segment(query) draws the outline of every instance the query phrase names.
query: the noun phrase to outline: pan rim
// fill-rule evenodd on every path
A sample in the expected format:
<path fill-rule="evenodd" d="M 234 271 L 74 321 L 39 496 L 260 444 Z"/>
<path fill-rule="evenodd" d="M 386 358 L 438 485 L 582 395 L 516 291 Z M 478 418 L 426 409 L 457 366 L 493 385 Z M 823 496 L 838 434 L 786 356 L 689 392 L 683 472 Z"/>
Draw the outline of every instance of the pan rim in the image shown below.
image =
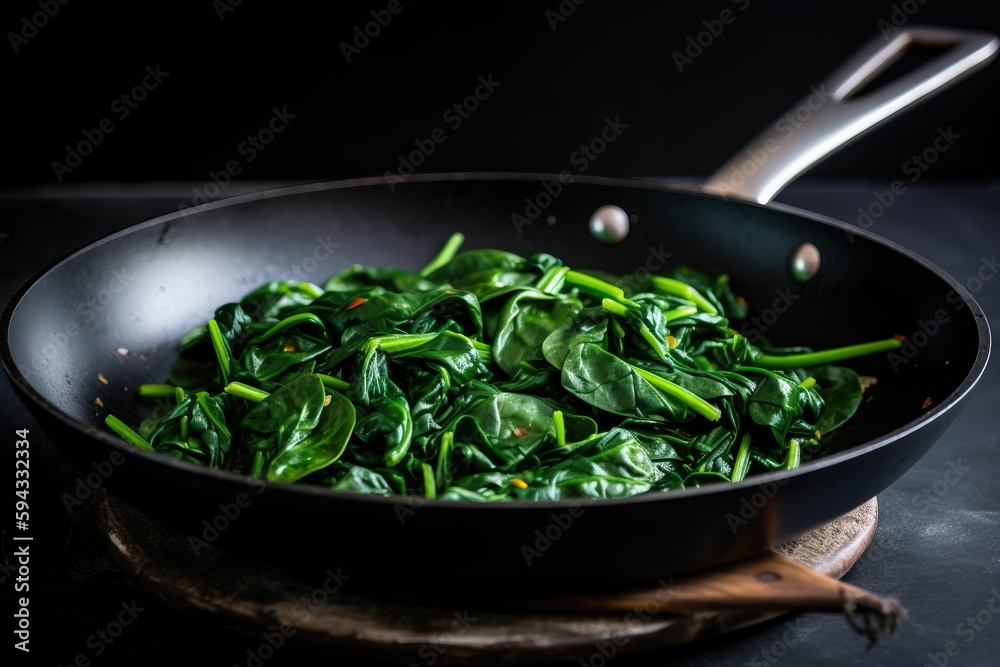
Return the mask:
<path fill-rule="evenodd" d="M 975 299 L 958 280 L 929 260 L 885 237 L 828 216 L 778 202 L 764 204 L 702 191 L 698 187 L 631 178 L 573 175 L 573 183 L 669 192 L 736 203 L 780 212 L 833 227 L 882 245 L 916 263 L 943 281 L 959 295 L 977 324 L 978 346 L 976 356 L 968 373 L 951 393 L 920 416 L 879 437 L 846 450 L 810 461 L 793 470 L 755 474 L 740 482 L 710 485 L 661 493 L 645 493 L 625 498 L 597 499 L 576 498 L 553 501 L 509 500 L 492 504 L 463 500 L 421 499 L 421 508 L 444 508 L 451 510 L 515 511 L 528 509 L 549 511 L 580 506 L 592 507 L 629 506 L 638 503 L 691 499 L 706 495 L 755 489 L 767 484 L 782 484 L 792 478 L 823 470 L 882 448 L 926 426 L 960 405 L 985 372 L 991 349 L 991 332 L 985 313 Z M 21 284 L 0 312 L 0 363 L 16 388 L 52 417 L 85 436 L 95 439 L 127 456 L 136 456 L 158 465 L 164 465 L 185 476 L 209 477 L 226 483 L 249 486 L 251 478 L 243 474 L 204 467 L 157 454 L 140 451 L 106 431 L 78 422 L 46 399 L 30 384 L 15 362 L 9 344 L 9 330 L 18 306 L 28 291 L 50 272 L 93 248 L 149 227 L 184 218 L 192 214 L 269 199 L 330 190 L 401 184 L 382 176 L 376 176 L 282 186 L 239 195 L 168 213 L 127 227 L 71 252 L 40 270 Z M 385 496 L 333 490 L 313 485 L 266 482 L 268 493 L 325 499 L 332 502 L 347 501 L 393 505 L 410 496 L 396 494 Z M 410 183 L 530 181 L 559 179 L 559 174 L 532 172 L 448 172 L 410 175 L 403 180 L 402 185 Z"/>

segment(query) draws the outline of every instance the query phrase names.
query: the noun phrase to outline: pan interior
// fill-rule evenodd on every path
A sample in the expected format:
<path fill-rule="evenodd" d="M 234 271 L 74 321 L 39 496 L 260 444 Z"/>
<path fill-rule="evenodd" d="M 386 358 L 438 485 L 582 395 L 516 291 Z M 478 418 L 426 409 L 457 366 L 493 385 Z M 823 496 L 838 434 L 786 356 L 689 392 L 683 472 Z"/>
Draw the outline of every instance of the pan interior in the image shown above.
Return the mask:
<path fill-rule="evenodd" d="M 521 254 L 549 252 L 576 268 L 593 268 L 639 277 L 679 264 L 729 275 L 732 284 L 751 306 L 750 319 L 732 324 L 752 340 L 764 335 L 777 345 L 807 345 L 817 349 L 898 335 L 909 339 L 900 352 L 857 360 L 852 364 L 860 373 L 878 378 L 856 419 L 835 435 L 847 447 L 879 437 L 917 419 L 956 391 L 972 370 L 979 352 L 979 321 L 952 285 L 918 262 L 879 242 L 784 211 L 680 192 L 574 184 L 553 199 L 540 181 L 514 182 L 432 182 L 333 189 L 258 199 L 155 221 L 93 245 L 52 268 L 25 293 L 11 319 L 9 342 L 14 363 L 32 386 L 48 403 L 78 422 L 102 429 L 104 414 L 133 415 L 143 407 L 134 400 L 134 388 L 142 383 L 163 381 L 182 334 L 211 317 L 214 309 L 268 280 L 293 278 L 321 283 L 332 273 L 353 263 L 419 268 L 457 231 L 466 235 L 465 248 L 497 247 Z M 597 241 L 587 230 L 592 212 L 608 204 L 619 206 L 633 219 L 626 240 L 611 246 Z M 794 279 L 790 267 L 795 250 L 806 241 L 818 247 L 823 263 L 817 276 L 803 284 Z M 98 382 L 99 374 L 111 381 L 106 387 Z"/>
<path fill-rule="evenodd" d="M 380 580 L 390 571 L 406 575 L 395 560 L 400 544 L 411 545 L 407 557 L 424 579 L 459 587 L 472 582 L 572 586 L 583 577 L 595 585 L 645 581 L 723 563 L 794 537 L 863 503 L 900 476 L 927 450 L 956 412 L 950 409 L 980 377 L 988 352 L 988 330 L 980 308 L 939 271 L 893 245 L 814 216 L 633 182 L 579 178 L 555 191 L 556 177 L 462 176 L 432 180 L 320 184 L 237 198 L 186 215 L 172 214 L 119 233 L 78 252 L 37 277 L 3 311 L 9 339 L 1 354 L 17 389 L 54 440 L 82 470 L 124 452 L 124 464 L 106 481 L 110 490 L 138 508 L 193 536 L 224 506 L 252 490 L 245 478 L 134 451 L 108 431 L 102 419 L 109 413 L 136 424 L 150 404 L 134 397 L 138 384 L 164 381 L 183 334 L 212 316 L 215 308 L 272 279 L 323 280 L 351 263 L 421 268 L 454 231 L 466 235 L 465 248 L 497 247 L 523 255 L 547 251 L 575 268 L 599 269 L 638 277 L 683 263 L 713 274 L 723 272 L 751 306 L 750 321 L 731 323 L 749 337 L 765 335 L 775 344 L 824 348 L 901 335 L 911 343 L 897 354 L 861 358 L 850 364 L 862 374 L 877 378 L 853 421 L 823 440 L 839 452 L 802 465 L 798 470 L 696 489 L 592 503 L 543 560 L 524 559 L 524 545 L 537 545 L 537 532 L 575 511 L 573 503 L 427 501 L 427 508 L 401 522 L 399 499 L 333 492 L 303 485 L 269 485 L 248 511 L 257 517 L 233 523 L 222 539 L 281 565 L 326 570 L 330 555 L 313 549 L 316 521 L 330 521 L 342 535 L 365 535 L 339 544 L 335 563 Z M 587 228 L 594 210 L 618 205 L 631 219 L 625 240 L 610 245 L 597 241 Z M 794 279 L 791 268 L 794 251 L 808 241 L 821 255 L 820 271 L 805 283 Z M 752 501 L 766 500 L 743 525 L 731 520 Z M 260 525 L 267 525 L 269 541 L 260 543 Z"/>

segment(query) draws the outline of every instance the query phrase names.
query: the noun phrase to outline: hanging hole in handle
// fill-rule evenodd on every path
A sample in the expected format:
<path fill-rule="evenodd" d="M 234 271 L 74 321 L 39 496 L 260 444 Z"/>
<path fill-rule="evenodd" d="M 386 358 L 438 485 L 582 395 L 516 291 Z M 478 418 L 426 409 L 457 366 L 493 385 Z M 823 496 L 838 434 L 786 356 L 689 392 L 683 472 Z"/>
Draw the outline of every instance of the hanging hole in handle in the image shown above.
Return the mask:
<path fill-rule="evenodd" d="M 954 47 L 956 45 L 944 43 L 936 44 L 911 40 L 907 44 L 899 49 L 879 65 L 863 79 L 844 94 L 843 100 L 849 100 L 873 92 L 894 81 L 920 68 L 938 56 Z"/>

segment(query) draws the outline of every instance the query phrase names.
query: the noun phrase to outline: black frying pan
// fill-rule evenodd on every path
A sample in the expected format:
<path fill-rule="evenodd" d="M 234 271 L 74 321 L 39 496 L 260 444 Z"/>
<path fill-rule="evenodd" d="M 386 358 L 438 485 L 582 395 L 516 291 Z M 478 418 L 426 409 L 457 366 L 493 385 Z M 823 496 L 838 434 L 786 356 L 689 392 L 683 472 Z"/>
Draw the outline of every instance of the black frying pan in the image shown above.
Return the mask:
<path fill-rule="evenodd" d="M 891 484 L 921 457 L 947 427 L 986 366 L 990 335 L 982 310 L 958 282 L 907 250 L 855 227 L 787 207 L 759 205 L 791 178 L 844 141 L 994 56 L 998 41 L 991 35 L 913 29 L 893 42 L 880 42 L 826 82 L 833 95 L 796 134 L 772 145 L 765 134 L 705 186 L 721 195 L 642 182 L 576 176 L 553 198 L 552 175 L 460 174 L 414 177 L 389 184 L 382 178 L 301 186 L 235 198 L 158 218 L 97 242 L 51 267 L 21 288 L 2 313 L 3 363 L 17 393 L 51 436 L 84 471 L 99 470 L 113 493 L 191 536 L 301 570 L 340 569 L 360 584 L 437 581 L 463 587 L 478 581 L 552 586 L 638 582 L 715 565 L 770 547 L 851 509 Z M 349 263 L 420 267 L 456 230 L 466 235 L 466 248 L 498 247 L 522 254 L 551 251 L 572 266 L 628 273 L 685 263 L 711 272 L 722 271 L 763 318 L 773 342 L 820 348 L 903 334 L 913 347 L 852 363 L 860 373 L 879 378 L 855 418 L 835 436 L 843 450 L 790 471 L 759 476 L 737 483 L 609 501 L 483 504 L 347 494 L 301 485 L 269 484 L 136 451 L 109 432 L 102 421 L 109 412 L 135 423 L 143 411 L 133 392 L 140 383 L 163 381 L 183 333 L 259 283 L 280 278 L 321 280 Z M 954 44 L 939 60 L 874 93 L 851 98 L 851 93 L 911 41 Z M 599 243 L 585 230 L 593 212 L 604 205 L 617 205 L 634 218 L 627 238 L 613 245 Z M 819 249 L 819 271 L 805 276 L 792 270 L 805 242 Z M 768 157 L 751 169 L 745 161 L 763 147 Z M 542 209 L 528 225 L 513 214 L 530 218 L 527 201 Z"/>

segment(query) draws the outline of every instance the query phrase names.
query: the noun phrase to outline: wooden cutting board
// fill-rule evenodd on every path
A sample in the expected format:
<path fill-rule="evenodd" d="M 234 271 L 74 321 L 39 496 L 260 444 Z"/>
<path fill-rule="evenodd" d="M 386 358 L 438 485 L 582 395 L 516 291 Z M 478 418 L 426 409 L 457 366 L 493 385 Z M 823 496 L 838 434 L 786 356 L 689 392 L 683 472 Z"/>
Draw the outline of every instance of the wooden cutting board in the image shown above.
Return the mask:
<path fill-rule="evenodd" d="M 116 561 L 168 605 L 196 617 L 209 619 L 255 638 L 269 635 L 302 649 L 333 655 L 412 662 L 459 663 L 535 663 L 586 660 L 602 652 L 620 655 L 689 643 L 756 624 L 790 611 L 829 610 L 846 614 L 845 633 L 852 627 L 873 639 L 892 632 L 898 619 L 906 614 L 897 602 L 837 581 L 856 562 L 871 540 L 877 524 L 877 502 L 874 498 L 855 510 L 774 550 L 706 573 L 677 577 L 614 593 L 543 596 L 510 595 L 441 599 L 426 595 L 371 593 L 352 586 L 351 578 L 332 570 L 323 582 L 302 582 L 293 575 L 204 545 L 192 546 L 185 537 L 155 522 L 105 491 L 97 501 L 98 524 Z"/>

